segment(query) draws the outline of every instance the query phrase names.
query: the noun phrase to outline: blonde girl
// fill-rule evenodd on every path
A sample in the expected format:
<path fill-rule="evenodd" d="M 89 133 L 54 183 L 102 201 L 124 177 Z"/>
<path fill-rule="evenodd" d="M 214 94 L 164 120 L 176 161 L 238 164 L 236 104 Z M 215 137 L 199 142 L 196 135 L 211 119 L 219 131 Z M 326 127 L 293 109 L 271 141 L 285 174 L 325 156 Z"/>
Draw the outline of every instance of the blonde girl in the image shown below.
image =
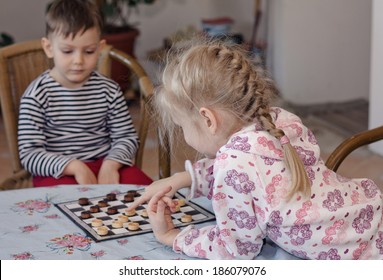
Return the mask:
<path fill-rule="evenodd" d="M 196 39 L 179 44 L 170 50 L 167 63 L 163 73 L 162 84 L 155 96 L 154 104 L 167 132 L 171 135 L 177 126 L 182 129 L 186 143 L 205 156 L 193 164 L 189 161 L 185 162 L 186 171 L 156 182 L 149 186 L 145 194 L 133 207 L 150 198 L 148 211 L 155 235 L 160 242 L 173 247 L 176 252 L 199 258 L 216 259 L 253 259 L 261 252 L 264 238 L 268 237 L 283 249 L 298 257 L 308 259 L 383 259 L 382 195 L 375 183 L 368 179 L 346 179 L 327 169 L 320 157 L 320 151 L 312 131 L 305 127 L 297 116 L 281 108 L 270 106 L 270 99 L 275 92 L 274 84 L 263 72 L 255 66 L 251 58 L 241 47 L 222 40 Z M 174 192 L 185 187 L 190 187 L 190 198 L 204 196 L 210 198 L 216 217 L 216 225 L 202 227 L 189 226 L 181 230 L 173 226 L 170 216 L 175 207 L 171 197 Z"/>

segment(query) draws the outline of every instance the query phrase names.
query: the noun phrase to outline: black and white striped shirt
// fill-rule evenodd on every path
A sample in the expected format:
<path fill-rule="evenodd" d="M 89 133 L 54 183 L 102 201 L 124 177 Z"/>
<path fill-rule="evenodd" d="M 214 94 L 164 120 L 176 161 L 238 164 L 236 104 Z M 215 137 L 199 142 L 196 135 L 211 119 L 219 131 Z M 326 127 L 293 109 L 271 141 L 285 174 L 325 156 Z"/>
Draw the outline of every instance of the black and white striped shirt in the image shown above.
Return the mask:
<path fill-rule="evenodd" d="M 72 89 L 64 88 L 49 75 L 49 71 L 46 71 L 30 84 L 21 99 L 18 132 L 19 152 L 22 166 L 34 175 L 60 177 L 65 167 L 71 160 L 76 159 L 84 161 L 94 160 L 103 157 L 114 160 L 129 166 L 133 164 L 133 159 L 138 148 L 139 142 L 125 99 L 117 83 L 103 76 L 97 72 L 93 72 L 87 82 L 79 89 Z"/>

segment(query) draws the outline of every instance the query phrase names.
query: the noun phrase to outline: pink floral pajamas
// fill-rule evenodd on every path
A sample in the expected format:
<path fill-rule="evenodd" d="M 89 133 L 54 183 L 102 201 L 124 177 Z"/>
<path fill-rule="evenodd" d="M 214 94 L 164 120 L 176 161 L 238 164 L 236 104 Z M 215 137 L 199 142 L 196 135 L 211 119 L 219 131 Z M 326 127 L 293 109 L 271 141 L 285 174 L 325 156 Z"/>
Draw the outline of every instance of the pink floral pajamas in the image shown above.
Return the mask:
<path fill-rule="evenodd" d="M 347 179 L 329 170 L 320 157 L 320 151 L 313 133 L 303 125 L 298 117 L 280 108 L 272 108 L 272 116 L 277 127 L 283 129 L 304 162 L 306 170 L 312 183 L 311 198 L 306 198 L 299 194 L 294 195 L 289 202 L 286 198 L 290 189 L 291 175 L 283 159 L 283 151 L 279 141 L 261 128 L 257 124 L 251 125 L 232 135 L 227 144 L 218 151 L 215 159 L 203 159 L 192 165 L 186 161 L 186 169 L 192 176 L 191 197 L 207 196 L 211 200 L 216 217 L 216 225 L 201 228 L 190 226 L 182 230 L 175 239 L 173 249 L 191 256 L 210 259 L 253 259 L 261 252 L 264 237 L 268 237 L 285 250 L 298 257 L 306 259 L 383 259 L 383 228 L 382 224 L 383 210 L 382 193 L 371 179 Z"/>

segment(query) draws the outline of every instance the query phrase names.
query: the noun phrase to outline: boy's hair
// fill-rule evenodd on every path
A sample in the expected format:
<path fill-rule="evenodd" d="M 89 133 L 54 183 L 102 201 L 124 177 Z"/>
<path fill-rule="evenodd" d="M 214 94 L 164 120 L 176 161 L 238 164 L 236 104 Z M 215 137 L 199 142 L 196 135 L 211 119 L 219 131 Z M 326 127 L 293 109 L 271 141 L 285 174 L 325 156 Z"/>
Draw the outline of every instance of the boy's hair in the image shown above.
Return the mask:
<path fill-rule="evenodd" d="M 62 35 L 66 38 L 69 36 L 75 37 L 79 32 L 83 33 L 89 29 L 94 27 L 99 30 L 101 35 L 103 27 L 103 20 L 99 9 L 95 2 L 90 0 L 55 0 L 48 8 L 46 16 L 46 37 L 54 33 Z"/>
<path fill-rule="evenodd" d="M 170 136 L 171 140 L 175 126 L 173 120 L 182 117 L 192 118 L 198 114 L 199 108 L 204 107 L 218 108 L 235 116 L 237 121 L 244 125 L 256 122 L 276 138 L 280 139 L 285 135 L 284 131 L 276 127 L 270 114 L 270 99 L 276 95 L 277 90 L 273 81 L 266 75 L 264 70 L 256 66 L 245 50 L 240 45 L 219 39 L 211 39 L 204 37 L 196 37 L 189 41 L 176 44 L 169 50 L 166 65 L 162 77 L 162 83 L 154 97 L 154 106 L 162 121 L 165 130 Z M 290 195 L 300 191 L 306 194 L 310 193 L 311 184 L 309 180 L 303 164 L 292 144 L 283 144 L 285 159 L 292 173 L 292 183 L 293 187 Z"/>

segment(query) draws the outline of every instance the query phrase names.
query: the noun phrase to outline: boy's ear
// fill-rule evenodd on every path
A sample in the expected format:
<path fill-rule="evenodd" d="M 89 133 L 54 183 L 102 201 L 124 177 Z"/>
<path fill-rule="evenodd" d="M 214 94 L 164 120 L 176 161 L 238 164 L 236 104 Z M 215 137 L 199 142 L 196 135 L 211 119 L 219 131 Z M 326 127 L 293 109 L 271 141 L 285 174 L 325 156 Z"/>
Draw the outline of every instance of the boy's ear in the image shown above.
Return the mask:
<path fill-rule="evenodd" d="M 49 39 L 45 37 L 44 36 L 41 40 L 41 43 L 44 51 L 48 58 L 53 58 L 53 54 L 52 47 L 51 43 Z"/>
<path fill-rule="evenodd" d="M 100 39 L 99 46 L 99 51 L 101 52 L 105 46 L 106 45 L 106 41 L 107 40 L 103 39 L 101 41 Z"/>
<path fill-rule="evenodd" d="M 215 116 L 214 112 L 207 108 L 203 107 L 202 106 L 199 110 L 199 114 L 201 115 L 203 119 L 203 123 L 206 127 L 213 135 L 215 134 L 217 130 L 218 122 L 216 115 Z"/>

